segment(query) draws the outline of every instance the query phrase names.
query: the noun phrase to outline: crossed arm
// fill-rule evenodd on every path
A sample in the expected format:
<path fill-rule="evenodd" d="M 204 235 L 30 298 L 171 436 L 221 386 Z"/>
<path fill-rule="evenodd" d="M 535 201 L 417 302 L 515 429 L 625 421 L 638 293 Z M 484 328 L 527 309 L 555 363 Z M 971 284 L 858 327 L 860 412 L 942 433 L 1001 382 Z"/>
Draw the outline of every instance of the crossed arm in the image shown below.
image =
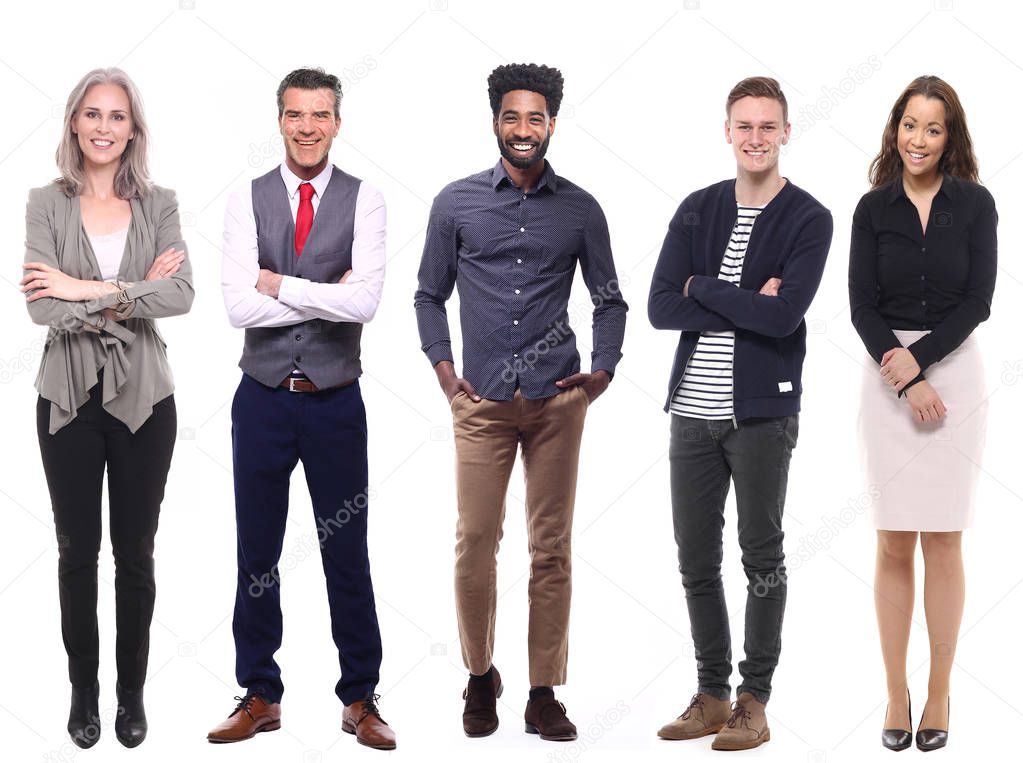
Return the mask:
<path fill-rule="evenodd" d="M 386 210 L 381 194 L 367 184 L 362 183 L 356 204 L 351 269 L 336 283 L 322 283 L 276 273 L 259 265 L 256 224 L 251 201 L 251 187 L 248 183 L 236 190 L 229 200 L 225 214 L 222 268 L 222 292 L 231 325 L 238 328 L 287 326 L 317 318 L 338 322 L 369 322 L 374 316 L 381 298 L 386 260 L 385 236 Z"/>

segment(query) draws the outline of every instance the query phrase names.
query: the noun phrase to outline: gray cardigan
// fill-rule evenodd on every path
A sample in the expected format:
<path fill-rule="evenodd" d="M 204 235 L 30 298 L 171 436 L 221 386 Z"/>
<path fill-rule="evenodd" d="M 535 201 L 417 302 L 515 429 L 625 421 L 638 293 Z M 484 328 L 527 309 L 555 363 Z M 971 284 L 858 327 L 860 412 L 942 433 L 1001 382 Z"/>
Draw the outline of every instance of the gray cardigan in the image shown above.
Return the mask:
<path fill-rule="evenodd" d="M 96 384 L 98 371 L 103 368 L 102 407 L 134 432 L 148 419 L 154 404 L 173 392 L 173 381 L 162 338 L 153 319 L 187 313 L 194 297 L 188 256 L 174 276 L 154 281 L 143 280 L 157 255 L 171 247 L 186 249 L 181 237 L 175 192 L 156 186 L 143 199 L 131 199 L 131 220 L 117 280 L 135 282 L 125 290 L 136 301 L 130 317 L 121 323 L 101 318 L 103 308 L 119 306 L 117 293 L 80 303 L 47 297 L 26 304 L 34 323 L 50 326 L 36 382 L 38 393 L 51 402 L 49 432 L 53 434 L 75 417 L 79 408 L 89 397 L 87 391 Z M 57 182 L 29 191 L 25 262 L 44 262 L 77 279 L 103 281 L 99 267 L 81 220 L 79 197 L 67 197 Z"/>

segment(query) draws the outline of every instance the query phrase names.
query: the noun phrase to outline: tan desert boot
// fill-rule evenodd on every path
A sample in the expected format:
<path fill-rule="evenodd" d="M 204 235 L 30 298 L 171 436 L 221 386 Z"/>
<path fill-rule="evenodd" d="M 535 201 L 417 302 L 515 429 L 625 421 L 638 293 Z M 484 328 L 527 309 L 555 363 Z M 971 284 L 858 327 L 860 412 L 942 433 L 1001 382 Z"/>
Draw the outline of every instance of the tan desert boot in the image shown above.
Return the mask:
<path fill-rule="evenodd" d="M 729 701 L 718 699 L 706 693 L 698 693 L 693 696 L 687 709 L 675 720 L 661 728 L 657 733 L 660 738 L 670 740 L 679 740 L 692 739 L 719 732 L 730 716 Z"/>

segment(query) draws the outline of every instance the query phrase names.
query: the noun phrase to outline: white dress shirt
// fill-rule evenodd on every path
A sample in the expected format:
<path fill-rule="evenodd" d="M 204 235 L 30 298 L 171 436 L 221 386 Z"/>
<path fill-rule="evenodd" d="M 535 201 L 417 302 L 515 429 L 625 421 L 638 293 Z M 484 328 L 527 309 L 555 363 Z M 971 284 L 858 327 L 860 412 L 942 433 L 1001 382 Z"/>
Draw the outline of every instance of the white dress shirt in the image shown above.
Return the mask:
<path fill-rule="evenodd" d="M 238 328 L 286 326 L 317 318 L 338 322 L 368 322 L 373 318 L 381 298 L 386 260 L 386 211 L 383 198 L 379 191 L 365 181 L 360 183 L 355 207 L 351 273 L 345 283 L 322 283 L 284 275 L 277 299 L 257 292 L 256 285 L 259 274 L 257 231 L 251 196 L 251 180 L 236 188 L 230 197 L 225 212 L 222 269 L 222 292 L 231 325 Z M 290 200 L 293 220 L 297 215 L 300 200 L 298 188 L 302 181 L 283 162 L 279 168 Z M 314 219 L 320 199 L 330 180 L 332 166 L 328 163 L 324 170 L 310 181 L 314 189 L 312 200 Z"/>

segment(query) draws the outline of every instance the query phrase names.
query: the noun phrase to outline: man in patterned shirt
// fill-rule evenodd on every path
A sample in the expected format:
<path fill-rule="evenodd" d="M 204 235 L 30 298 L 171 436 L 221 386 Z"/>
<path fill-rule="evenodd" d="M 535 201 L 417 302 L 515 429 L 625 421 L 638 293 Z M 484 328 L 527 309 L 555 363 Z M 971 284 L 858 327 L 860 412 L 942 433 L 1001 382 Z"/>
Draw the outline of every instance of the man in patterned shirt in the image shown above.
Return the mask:
<path fill-rule="evenodd" d="M 496 601 L 496 558 L 504 513 L 506 489 L 520 442 L 526 479 L 526 512 L 531 560 L 528 639 L 530 691 L 525 713 L 526 731 L 550 740 L 573 740 L 577 733 L 552 689 L 566 680 L 571 579 L 571 531 L 580 441 L 587 407 L 607 389 L 621 355 L 627 306 L 620 295 L 604 214 L 592 195 L 555 173 L 545 157 L 564 90 L 560 71 L 545 66 L 514 64 L 496 68 L 488 80 L 494 127 L 501 158 L 494 167 L 446 186 L 433 202 L 415 300 L 422 347 L 452 408 L 457 459 L 456 605 L 463 659 L 471 675 L 464 696 L 463 730 L 470 738 L 490 735 L 497 727 L 496 699 L 504 688 L 492 662 Z M 593 302 L 593 347 L 589 373 L 582 373 L 568 314 L 568 303 L 577 262 Z M 445 303 L 458 285 L 463 347 L 462 377 L 455 373 Z"/>

